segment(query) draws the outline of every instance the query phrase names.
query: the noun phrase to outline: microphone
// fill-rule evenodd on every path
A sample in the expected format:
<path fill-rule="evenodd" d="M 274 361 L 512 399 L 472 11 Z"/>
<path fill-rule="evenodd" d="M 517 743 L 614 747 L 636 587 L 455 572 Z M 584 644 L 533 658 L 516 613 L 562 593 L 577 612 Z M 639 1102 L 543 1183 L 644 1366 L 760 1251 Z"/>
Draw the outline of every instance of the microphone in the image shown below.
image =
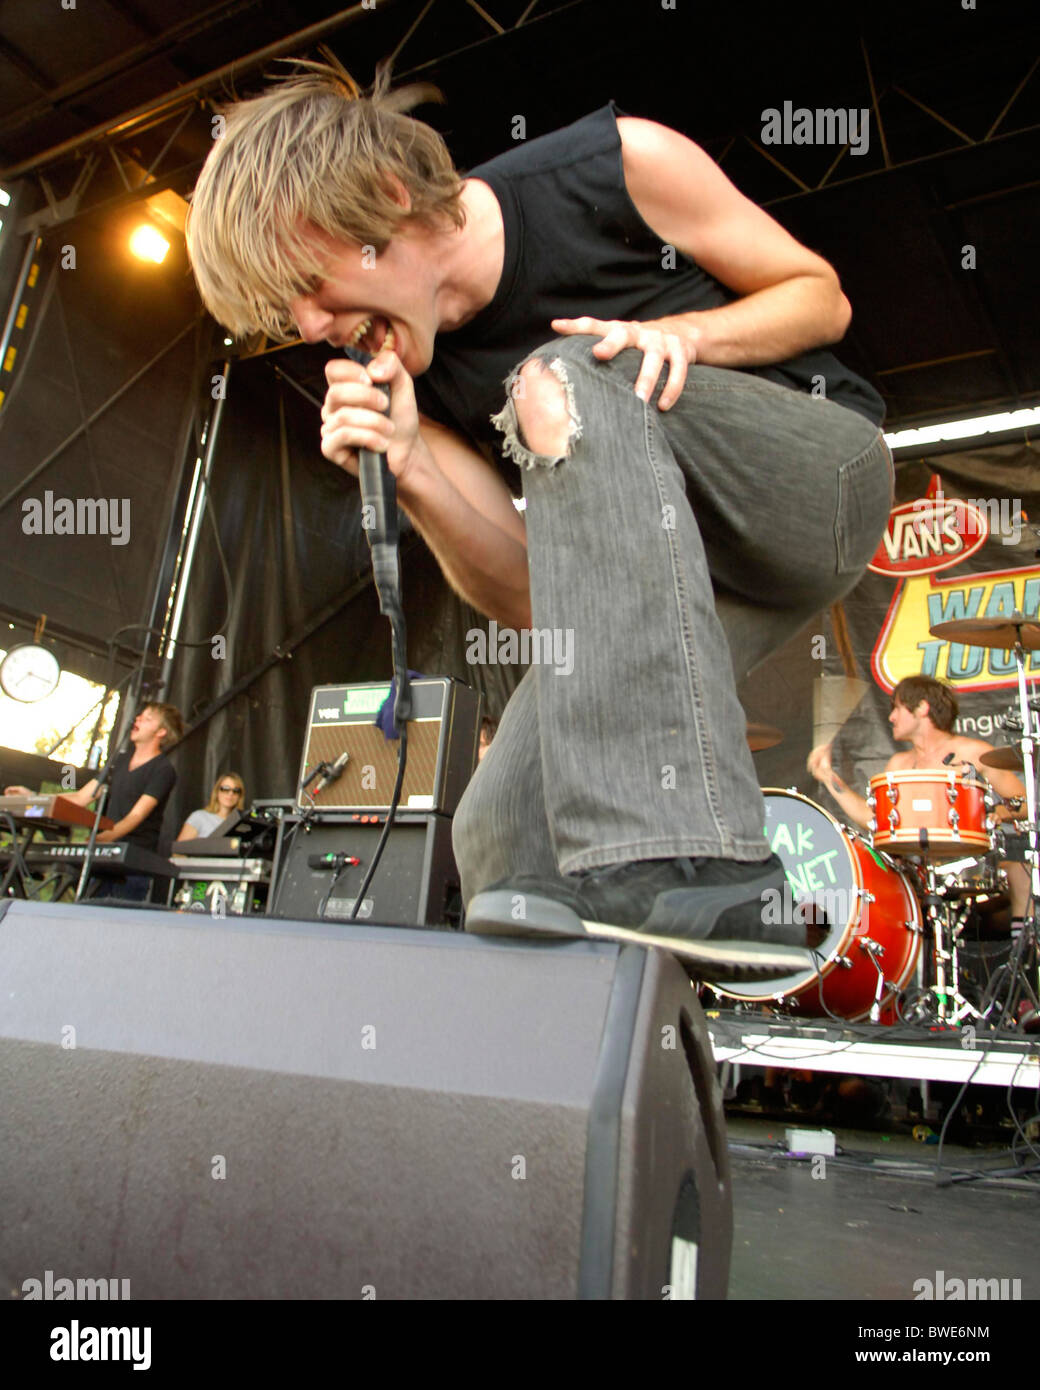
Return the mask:
<path fill-rule="evenodd" d="M 943 758 L 942 763 L 945 766 L 949 766 L 953 761 L 956 756 L 954 752 L 950 752 L 947 756 Z"/>
<path fill-rule="evenodd" d="M 338 871 L 346 866 L 360 866 L 360 859 L 341 852 L 328 852 L 324 854 L 314 854 L 307 857 L 308 868 L 315 870 L 331 870 Z"/>
<path fill-rule="evenodd" d="M 383 454 L 364 447 L 359 449 L 359 481 L 363 507 L 362 516 L 372 554 L 374 570 L 376 565 L 376 546 L 386 544 L 396 547 L 399 539 L 396 497 L 396 481 Z M 342 352 L 351 360 L 366 368 L 373 360 L 372 355 L 356 347 L 345 347 Z M 389 404 L 389 387 L 376 384 Z M 392 576 L 396 579 L 396 554 L 392 557 L 393 563 Z M 377 574 L 377 590 L 383 576 Z"/>
<path fill-rule="evenodd" d="M 318 776 L 328 772 L 329 766 L 325 761 L 320 761 L 303 782 L 300 788 L 301 794 Z"/>
<path fill-rule="evenodd" d="M 326 787 L 339 780 L 350 758 L 349 751 L 343 751 L 332 765 L 325 765 L 325 769 L 315 787 L 314 796 L 320 794 Z"/>
<path fill-rule="evenodd" d="M 397 725 L 402 725 L 412 717 L 412 701 L 407 672 L 405 629 L 402 605 L 396 480 L 389 467 L 385 453 L 362 447 L 359 451 L 359 481 L 362 504 L 362 522 L 370 549 L 374 582 L 381 612 L 391 622 L 394 671 L 397 679 L 394 719 Z M 347 358 L 367 368 L 373 356 L 359 348 L 348 346 L 341 349 Z M 389 387 L 375 383 L 389 404 Z"/>

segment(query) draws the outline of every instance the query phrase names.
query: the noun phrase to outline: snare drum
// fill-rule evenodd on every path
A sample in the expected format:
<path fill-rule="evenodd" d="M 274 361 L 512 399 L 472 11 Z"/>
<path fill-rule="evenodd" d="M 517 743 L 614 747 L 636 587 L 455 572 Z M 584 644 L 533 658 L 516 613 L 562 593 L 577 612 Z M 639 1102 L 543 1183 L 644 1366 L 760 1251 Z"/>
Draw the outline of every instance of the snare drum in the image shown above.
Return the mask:
<path fill-rule="evenodd" d="M 781 910 L 796 913 L 794 921 L 814 921 L 821 938 L 813 952 L 817 967 L 764 983 L 713 984 L 715 993 L 744 1002 L 780 1004 L 812 1018 L 829 1013 L 851 1021 L 866 1017 L 878 998 L 879 973 L 883 980 L 879 1002 L 883 1010 L 910 981 L 917 963 L 921 941 L 921 911 L 908 874 L 797 791 L 764 788 L 766 812 L 765 838 L 784 866 L 791 892 Z"/>
<path fill-rule="evenodd" d="M 993 846 L 993 823 L 987 788 L 954 771 L 900 770 L 881 774 L 870 779 L 867 801 L 872 813 L 871 828 L 874 847 L 896 855 L 921 855 L 936 859 L 961 858 L 974 852 L 987 853 Z"/>

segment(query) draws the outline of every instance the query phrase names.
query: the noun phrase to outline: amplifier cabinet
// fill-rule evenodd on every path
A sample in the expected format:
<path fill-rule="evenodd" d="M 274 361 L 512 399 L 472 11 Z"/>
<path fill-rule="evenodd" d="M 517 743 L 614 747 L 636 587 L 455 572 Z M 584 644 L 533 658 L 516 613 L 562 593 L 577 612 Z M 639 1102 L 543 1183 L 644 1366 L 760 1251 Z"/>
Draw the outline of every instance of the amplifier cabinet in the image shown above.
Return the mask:
<path fill-rule="evenodd" d="M 275 888 L 268 897 L 268 915 L 352 925 L 350 914 L 380 838 L 386 818 L 372 816 L 361 822 L 358 813 L 323 813 L 315 820 L 289 816 L 283 821 L 273 873 Z M 457 925 L 460 914 L 459 880 L 451 844 L 451 820 L 443 816 L 397 813 L 372 882 L 354 920 L 434 927 Z M 346 865 L 338 874 L 336 867 L 313 867 L 312 860 L 338 854 L 359 859 L 359 865 Z"/>
<path fill-rule="evenodd" d="M 388 741 L 374 721 L 390 690 L 390 681 L 361 684 L 316 687 L 312 691 L 306 738 L 297 785 L 297 810 L 310 806 L 314 783 L 304 792 L 301 787 L 322 760 L 331 765 L 346 751 L 350 758 L 340 778 L 312 797 L 319 810 L 388 810 L 397 775 L 399 740 Z M 482 709 L 481 693 L 457 681 L 444 677 L 412 680 L 413 718 L 409 721 L 407 765 L 400 803 L 401 809 L 453 814 L 476 765 Z"/>

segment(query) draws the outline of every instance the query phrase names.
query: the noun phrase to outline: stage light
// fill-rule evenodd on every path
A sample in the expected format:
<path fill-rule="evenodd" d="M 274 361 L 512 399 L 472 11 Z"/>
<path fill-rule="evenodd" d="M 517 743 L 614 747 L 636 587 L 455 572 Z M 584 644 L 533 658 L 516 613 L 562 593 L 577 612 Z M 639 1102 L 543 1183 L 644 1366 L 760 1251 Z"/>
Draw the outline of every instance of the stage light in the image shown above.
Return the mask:
<path fill-rule="evenodd" d="M 1040 425 L 1040 406 L 967 419 L 953 420 L 885 434 L 884 438 L 892 451 L 950 441 L 979 438 L 992 434 L 1033 427 Z"/>
<path fill-rule="evenodd" d="M 141 259 L 161 264 L 170 248 L 170 244 L 153 225 L 146 223 L 137 227 L 130 237 L 130 248 L 133 254 Z"/>

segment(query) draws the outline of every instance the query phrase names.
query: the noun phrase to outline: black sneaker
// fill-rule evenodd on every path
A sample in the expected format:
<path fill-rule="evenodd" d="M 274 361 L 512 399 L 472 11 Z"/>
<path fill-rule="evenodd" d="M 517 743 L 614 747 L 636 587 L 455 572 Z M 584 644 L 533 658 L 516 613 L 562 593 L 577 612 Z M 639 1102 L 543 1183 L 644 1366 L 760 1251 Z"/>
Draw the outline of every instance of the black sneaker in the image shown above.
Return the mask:
<path fill-rule="evenodd" d="M 660 947 L 681 956 L 694 978 L 707 981 L 767 980 L 811 968 L 811 958 L 805 947 L 806 925 L 789 920 L 775 908 L 790 898 L 785 871 L 777 856 L 756 862 L 693 858 L 631 862 L 555 878 L 522 876 L 506 879 L 475 895 L 467 908 L 465 929 L 473 934 L 607 939 Z"/>

